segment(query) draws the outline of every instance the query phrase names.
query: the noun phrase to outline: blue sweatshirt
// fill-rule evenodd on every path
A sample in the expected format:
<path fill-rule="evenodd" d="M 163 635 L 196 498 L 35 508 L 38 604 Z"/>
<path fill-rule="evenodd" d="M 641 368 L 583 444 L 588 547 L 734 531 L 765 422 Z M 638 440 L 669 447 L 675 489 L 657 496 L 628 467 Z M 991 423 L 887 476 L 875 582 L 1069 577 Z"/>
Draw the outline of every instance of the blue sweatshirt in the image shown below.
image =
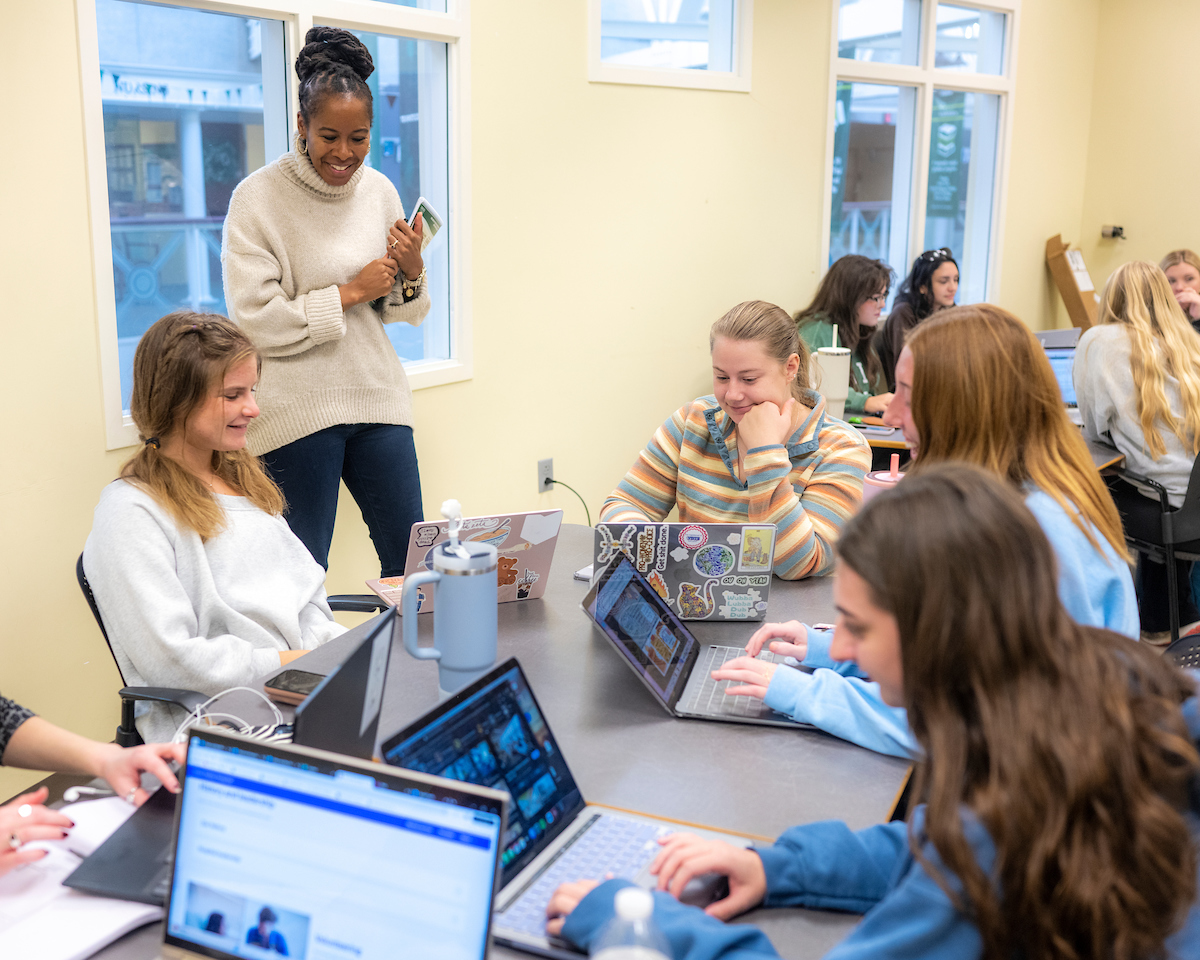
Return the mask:
<path fill-rule="evenodd" d="M 826 956 L 826 960 L 912 960 L 972 960 L 982 955 L 982 939 L 969 917 L 960 912 L 908 848 L 907 824 L 896 822 L 852 832 L 842 822 L 828 821 L 791 828 L 773 846 L 757 849 L 766 873 L 767 891 L 763 906 L 792 906 L 866 913 L 861 923 Z M 779 956 L 764 933 L 750 925 L 725 925 L 697 908 L 683 905 L 666 893 L 656 892 L 654 919 L 671 944 L 674 960 L 747 960 Z M 628 881 L 616 880 L 604 883 L 583 899 L 566 921 L 563 937 L 586 949 L 613 913 L 613 896 Z M 1200 904 L 1194 903 L 1182 928 L 1167 940 L 1169 960 L 1200 960 Z M 992 870 L 996 850 L 986 830 L 968 810 L 963 819 L 964 834 L 984 872 Z M 1200 712 L 1194 698 L 1184 711 L 1194 737 L 1200 738 Z M 938 868 L 942 864 L 932 845 L 926 844 L 922 853 Z M 1189 817 L 1194 839 L 1200 844 L 1200 817 Z M 914 829 L 920 834 L 924 808 L 914 810 Z M 953 890 L 962 891 L 955 877 L 947 875 Z"/>
<path fill-rule="evenodd" d="M 815 669 L 812 674 L 792 669 L 776 669 L 763 702 L 773 709 L 859 745 L 887 755 L 908 758 L 918 752 L 903 709 L 890 707 L 881 700 L 878 684 L 868 681 L 853 663 L 840 663 L 829 658 L 832 632 L 808 629 L 808 651 L 802 665 Z M 1140 636 L 1136 594 L 1128 567 L 1097 532 L 1101 550 L 1097 551 L 1058 503 L 1041 490 L 1034 490 L 1024 500 L 1053 546 L 1058 566 L 1058 594 L 1068 613 L 1080 624 L 1107 628 L 1134 638 Z"/>

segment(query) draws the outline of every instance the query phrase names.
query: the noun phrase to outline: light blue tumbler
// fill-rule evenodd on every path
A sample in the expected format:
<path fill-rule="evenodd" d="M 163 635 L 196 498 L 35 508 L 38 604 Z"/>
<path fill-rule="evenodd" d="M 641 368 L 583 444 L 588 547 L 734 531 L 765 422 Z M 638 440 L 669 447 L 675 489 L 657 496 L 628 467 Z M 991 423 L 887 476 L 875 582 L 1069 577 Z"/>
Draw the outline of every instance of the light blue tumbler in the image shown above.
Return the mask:
<path fill-rule="evenodd" d="M 458 540 L 461 516 L 451 516 L 450 540 L 436 546 L 432 553 L 432 570 L 422 571 L 405 577 L 402 594 L 403 634 L 406 650 L 416 659 L 437 660 L 439 665 L 439 696 L 444 699 L 484 674 L 495 664 L 497 651 L 497 549 L 490 544 Z M 436 601 L 433 612 L 434 626 L 434 646 L 418 647 L 417 587 L 426 584 L 436 585 Z M 460 513 L 457 503 L 443 505 L 443 514 Z"/>

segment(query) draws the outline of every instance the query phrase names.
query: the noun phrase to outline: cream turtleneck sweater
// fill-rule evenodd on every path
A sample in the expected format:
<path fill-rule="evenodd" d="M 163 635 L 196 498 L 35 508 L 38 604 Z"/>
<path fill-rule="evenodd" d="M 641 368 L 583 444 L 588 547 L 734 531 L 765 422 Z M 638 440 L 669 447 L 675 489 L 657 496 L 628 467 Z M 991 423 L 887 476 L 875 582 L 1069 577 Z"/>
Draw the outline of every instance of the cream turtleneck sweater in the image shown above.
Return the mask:
<path fill-rule="evenodd" d="M 348 423 L 412 424 L 412 395 L 404 370 L 381 324 L 402 321 L 418 326 L 431 308 L 426 283 L 422 281 L 416 297 L 405 303 L 399 281 L 383 302 L 356 305 L 343 312 L 338 287 L 353 280 L 368 261 L 384 256 L 389 228 L 405 214 L 395 188 L 383 174 L 361 165 L 345 186 L 331 186 L 323 181 L 306 156 L 291 153 L 249 175 L 233 192 L 224 226 L 222 253 L 225 296 L 230 317 L 246 331 L 264 360 L 257 394 L 261 413 L 248 432 L 248 448 L 258 456 L 327 427 Z"/>

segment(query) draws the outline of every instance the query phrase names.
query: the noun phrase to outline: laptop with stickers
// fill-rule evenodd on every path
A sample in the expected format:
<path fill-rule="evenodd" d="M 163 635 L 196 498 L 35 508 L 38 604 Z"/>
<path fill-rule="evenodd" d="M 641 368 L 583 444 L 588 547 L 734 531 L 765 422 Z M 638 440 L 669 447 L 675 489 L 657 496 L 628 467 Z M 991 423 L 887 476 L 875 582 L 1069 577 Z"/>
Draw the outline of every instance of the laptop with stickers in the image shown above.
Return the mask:
<path fill-rule="evenodd" d="M 772 578 L 776 525 L 770 524 L 678 523 L 629 522 L 597 525 L 595 530 L 593 579 L 616 555 L 625 555 L 665 602 L 684 620 L 752 621 L 765 619 Z"/>
<path fill-rule="evenodd" d="M 599 630 L 665 710 L 673 716 L 811 729 L 811 725 L 800 723 L 769 708 L 759 698 L 725 695 L 731 681 L 715 681 L 710 674 L 728 661 L 746 655 L 744 647 L 701 643 L 691 634 L 651 584 L 624 554 L 618 554 L 595 578 L 582 606 Z M 781 669 L 794 669 L 764 647 L 757 659 L 781 664 Z"/>
<path fill-rule="evenodd" d="M 497 598 L 499 603 L 540 598 L 544 595 L 564 512 L 556 509 L 463 518 L 460 540 L 490 543 L 497 548 Z M 432 568 L 433 547 L 448 540 L 448 520 L 418 522 L 412 526 L 405 568 L 405 576 Z M 399 606 L 403 577 L 390 577 L 366 582 L 369 587 L 393 606 Z M 433 610 L 436 597 L 436 587 L 431 591 L 418 587 L 418 613 L 427 613 Z"/>

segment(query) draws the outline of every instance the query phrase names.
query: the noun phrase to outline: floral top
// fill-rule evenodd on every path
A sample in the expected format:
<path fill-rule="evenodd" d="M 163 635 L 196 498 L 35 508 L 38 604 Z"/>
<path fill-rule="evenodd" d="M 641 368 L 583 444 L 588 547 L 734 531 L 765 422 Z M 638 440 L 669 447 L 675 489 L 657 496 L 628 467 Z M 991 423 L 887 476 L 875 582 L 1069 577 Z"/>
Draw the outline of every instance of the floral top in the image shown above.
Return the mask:
<path fill-rule="evenodd" d="M 19 705 L 12 701 L 0 696 L 0 762 L 2 762 L 4 753 L 11 737 L 22 723 L 34 716 L 33 712 Z"/>

